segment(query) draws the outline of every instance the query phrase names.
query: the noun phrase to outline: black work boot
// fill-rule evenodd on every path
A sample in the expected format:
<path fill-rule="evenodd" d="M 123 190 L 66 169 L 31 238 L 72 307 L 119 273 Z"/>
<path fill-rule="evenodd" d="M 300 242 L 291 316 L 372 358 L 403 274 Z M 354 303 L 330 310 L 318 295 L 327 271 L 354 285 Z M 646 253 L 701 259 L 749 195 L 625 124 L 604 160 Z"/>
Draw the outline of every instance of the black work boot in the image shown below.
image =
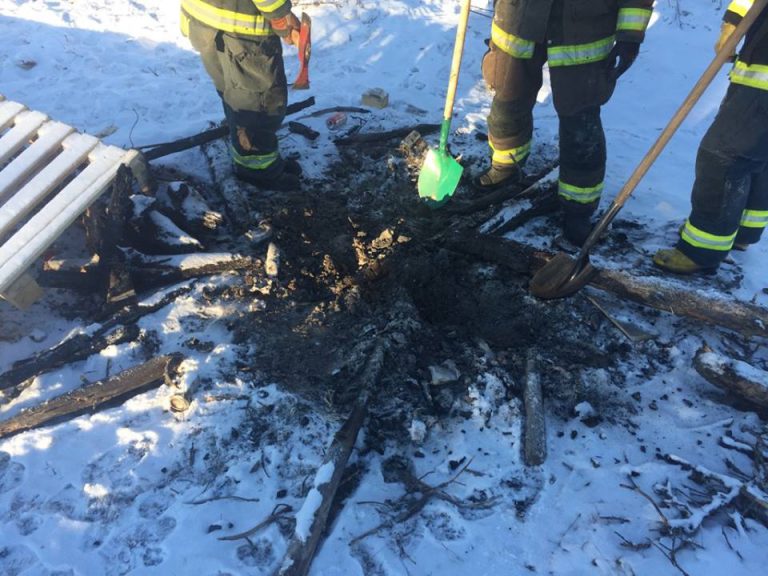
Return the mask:
<path fill-rule="evenodd" d="M 485 192 L 495 190 L 507 185 L 518 184 L 522 181 L 523 173 L 519 164 L 508 165 L 492 164 L 488 170 L 472 179 L 472 185 L 476 190 Z"/>
<path fill-rule="evenodd" d="M 287 191 L 296 191 L 300 190 L 301 186 L 300 176 L 301 172 L 301 168 L 297 161 L 279 159 L 267 168 L 262 170 L 256 170 L 247 168 L 239 164 L 235 164 L 234 172 L 237 178 L 264 190 Z"/>
<path fill-rule="evenodd" d="M 560 203 L 563 210 L 563 234 L 566 240 L 575 246 L 581 247 L 584 243 L 591 232 L 593 227 L 591 220 L 591 216 L 597 208 L 598 203 L 597 201 L 586 204 L 581 204 L 574 202 L 561 199 Z"/>

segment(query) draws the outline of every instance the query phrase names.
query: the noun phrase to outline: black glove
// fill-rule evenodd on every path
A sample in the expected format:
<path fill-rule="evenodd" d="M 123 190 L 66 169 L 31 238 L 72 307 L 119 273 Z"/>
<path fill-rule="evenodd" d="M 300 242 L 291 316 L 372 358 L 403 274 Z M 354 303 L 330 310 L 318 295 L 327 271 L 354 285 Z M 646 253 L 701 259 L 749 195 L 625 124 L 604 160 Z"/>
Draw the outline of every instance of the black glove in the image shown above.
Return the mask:
<path fill-rule="evenodd" d="M 618 41 L 609 54 L 606 60 L 606 65 L 611 76 L 615 81 L 628 70 L 638 56 L 640 46 L 638 42 Z"/>

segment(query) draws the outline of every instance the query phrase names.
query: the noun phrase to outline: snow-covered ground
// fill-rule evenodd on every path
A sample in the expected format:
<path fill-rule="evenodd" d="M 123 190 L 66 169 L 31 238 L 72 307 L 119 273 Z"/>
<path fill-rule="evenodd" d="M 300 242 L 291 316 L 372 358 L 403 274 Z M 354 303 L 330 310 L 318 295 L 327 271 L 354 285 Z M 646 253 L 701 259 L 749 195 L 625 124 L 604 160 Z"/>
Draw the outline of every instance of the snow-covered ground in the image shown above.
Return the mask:
<path fill-rule="evenodd" d="M 168 411 L 169 389 L 143 393 L 119 407 L 0 441 L 0 574 L 268 574 L 278 566 L 287 542 L 275 524 L 246 541 L 218 541 L 217 537 L 254 527 L 281 502 L 299 508 L 303 481 L 320 466 L 327 441 L 336 425 L 303 410 L 302 401 L 274 384 L 222 378 L 234 361 L 236 347 L 227 329 L 228 306 L 196 297 L 206 286 L 228 282 L 223 277 L 195 285 L 192 293 L 140 322 L 158 333 L 163 352 L 179 351 L 193 336 L 213 344 L 211 350 L 187 359 L 186 378 L 213 381 L 215 392 L 196 399 L 191 412 L 176 417 Z M 759 417 L 716 402 L 719 394 L 690 367 L 691 358 L 710 332 L 686 333 L 684 325 L 665 318 L 656 325 L 657 346 L 669 357 L 671 368 L 655 373 L 642 363 L 628 366 L 628 394 L 644 407 L 627 426 L 603 422 L 591 428 L 588 404 L 571 420 L 550 419 L 548 461 L 540 468 L 526 469 L 520 458 L 520 404 L 502 405 L 493 376 L 471 391 L 476 411 L 471 418 L 430 428 L 414 461 L 419 476 L 436 485 L 453 477 L 456 462 L 471 458 L 471 470 L 445 489 L 459 499 L 508 488 L 499 505 L 484 513 L 466 513 L 440 500 L 426 506 L 417 530 L 367 539 L 351 548 L 349 541 L 380 522 L 374 503 L 399 496 L 401 487 L 383 482 L 376 460 L 334 524 L 310 571 L 316 575 L 391 574 L 676 574 L 760 574 L 765 569 L 768 529 L 747 517 L 707 522 L 694 538 L 698 546 L 677 552 L 678 570 L 656 545 L 645 546 L 660 515 L 638 491 L 626 488 L 630 474 L 647 493 L 681 471 L 655 456 L 670 453 L 713 471 L 727 473 L 716 441 L 727 429 L 742 438 L 742 428 L 760 429 Z M 222 118 L 220 103 L 198 59 L 178 30 L 178 3 L 158 0 L 0 0 L 0 94 L 125 148 L 163 142 L 200 132 Z M 314 94 L 318 107 L 358 106 L 363 91 L 376 86 L 389 92 L 390 107 L 370 114 L 364 130 L 440 121 L 460 3 L 447 0 L 330 0 L 297 2 L 314 19 L 310 91 L 290 94 L 295 101 Z M 622 79 L 604 114 L 609 154 L 605 202 L 618 191 L 709 62 L 724 6 L 720 0 L 659 0 L 639 60 Z M 728 83 L 723 70 L 621 212 L 647 227 L 640 255 L 672 245 L 677 227 L 687 214 L 696 148 L 714 115 Z M 452 127 L 462 134 L 484 131 L 490 100 L 478 70 L 490 28 L 490 1 L 474 1 Z M 0 302 L 0 370 L 86 326 L 51 313 L 41 304 L 21 313 Z M 18 399 L 0 407 L 0 418 L 135 364 L 137 345 L 120 345 L 38 379 Z M 315 143 L 285 132 L 280 143 L 286 152 L 299 152 L 309 176 L 319 178 L 336 155 L 323 117 L 303 120 L 322 133 Z M 745 276 L 732 296 L 767 305 L 766 243 L 732 257 Z M 279 437 L 253 451 L 229 432 L 241 421 L 258 384 L 259 422 L 280 425 Z M 538 141 L 553 141 L 558 121 L 545 86 L 536 113 Z M 194 149 L 162 160 L 192 173 L 206 174 L 202 154 Z M 467 137 L 463 154 L 485 157 L 485 144 Z M 289 78 L 296 74 L 295 50 L 285 50 Z M 743 455 L 729 454 L 740 467 L 750 467 Z"/>

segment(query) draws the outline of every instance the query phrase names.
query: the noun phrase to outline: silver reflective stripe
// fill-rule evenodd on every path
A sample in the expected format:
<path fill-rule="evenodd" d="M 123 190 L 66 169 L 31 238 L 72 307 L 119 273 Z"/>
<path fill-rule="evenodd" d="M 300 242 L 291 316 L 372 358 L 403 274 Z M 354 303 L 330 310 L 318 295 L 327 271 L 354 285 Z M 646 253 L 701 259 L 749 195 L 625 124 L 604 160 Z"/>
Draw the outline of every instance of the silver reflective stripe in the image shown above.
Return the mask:
<path fill-rule="evenodd" d="M 590 203 L 600 198 L 605 184 L 602 182 L 595 186 L 591 187 L 580 187 L 568 184 L 560 180 L 558 187 L 558 192 L 560 196 L 568 200 L 583 204 Z"/>
<path fill-rule="evenodd" d="M 638 9 L 621 9 L 619 12 L 619 16 L 617 24 L 617 30 L 622 30 L 645 31 L 651 18 L 652 13 L 650 10 Z"/>
<path fill-rule="evenodd" d="M 749 228 L 765 228 L 768 224 L 768 211 L 764 211 L 744 210 L 740 223 L 741 226 Z"/>
<path fill-rule="evenodd" d="M 548 48 L 548 59 L 550 67 L 586 64 L 603 60 L 608 56 L 614 44 L 615 37 L 613 35 L 598 41 L 586 44 L 574 45 L 552 46 Z"/>
<path fill-rule="evenodd" d="M 705 232 L 691 225 L 689 221 L 686 222 L 680 237 L 687 243 L 695 247 L 718 251 L 726 251 L 731 250 L 736 232 L 727 236 L 716 235 Z"/>
<path fill-rule="evenodd" d="M 738 59 L 730 73 L 730 78 L 731 82 L 764 90 L 768 90 L 768 66 L 762 65 L 749 65 L 739 60 Z"/>
<path fill-rule="evenodd" d="M 534 51 L 535 43 L 505 32 L 494 21 L 492 24 L 491 39 L 494 44 L 502 51 L 514 57 L 524 59 L 532 58 Z"/>
<path fill-rule="evenodd" d="M 506 165 L 513 165 L 523 161 L 530 153 L 532 142 L 529 140 L 528 142 L 518 147 L 507 149 L 496 149 L 489 140 L 489 144 L 493 152 L 492 155 L 492 162 L 494 163 Z"/>

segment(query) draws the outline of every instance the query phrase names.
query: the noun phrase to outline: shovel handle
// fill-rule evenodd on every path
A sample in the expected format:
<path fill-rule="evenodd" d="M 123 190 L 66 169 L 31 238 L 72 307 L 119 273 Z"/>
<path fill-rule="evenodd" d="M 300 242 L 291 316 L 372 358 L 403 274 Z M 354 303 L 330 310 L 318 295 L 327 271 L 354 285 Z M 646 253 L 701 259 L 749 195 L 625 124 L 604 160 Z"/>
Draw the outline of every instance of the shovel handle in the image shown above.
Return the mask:
<path fill-rule="evenodd" d="M 579 262 L 583 261 L 591 248 L 616 215 L 672 137 L 723 65 L 727 62 L 735 51 L 737 45 L 768 3 L 768 0 L 755 0 L 752 6 L 745 15 L 727 41 L 725 42 L 653 145 L 631 175 L 605 214 L 592 231 L 582 247 L 578 257 Z"/>
<path fill-rule="evenodd" d="M 457 29 L 453 53 L 449 82 L 446 97 L 443 118 L 443 125 L 449 127 L 456 93 L 464 46 L 471 4 L 471 0 L 462 0 L 462 4 Z M 440 149 L 444 150 L 447 143 L 447 137 L 448 129 L 441 131 L 441 136 Z M 443 138 L 443 131 L 445 134 L 445 141 Z"/>

